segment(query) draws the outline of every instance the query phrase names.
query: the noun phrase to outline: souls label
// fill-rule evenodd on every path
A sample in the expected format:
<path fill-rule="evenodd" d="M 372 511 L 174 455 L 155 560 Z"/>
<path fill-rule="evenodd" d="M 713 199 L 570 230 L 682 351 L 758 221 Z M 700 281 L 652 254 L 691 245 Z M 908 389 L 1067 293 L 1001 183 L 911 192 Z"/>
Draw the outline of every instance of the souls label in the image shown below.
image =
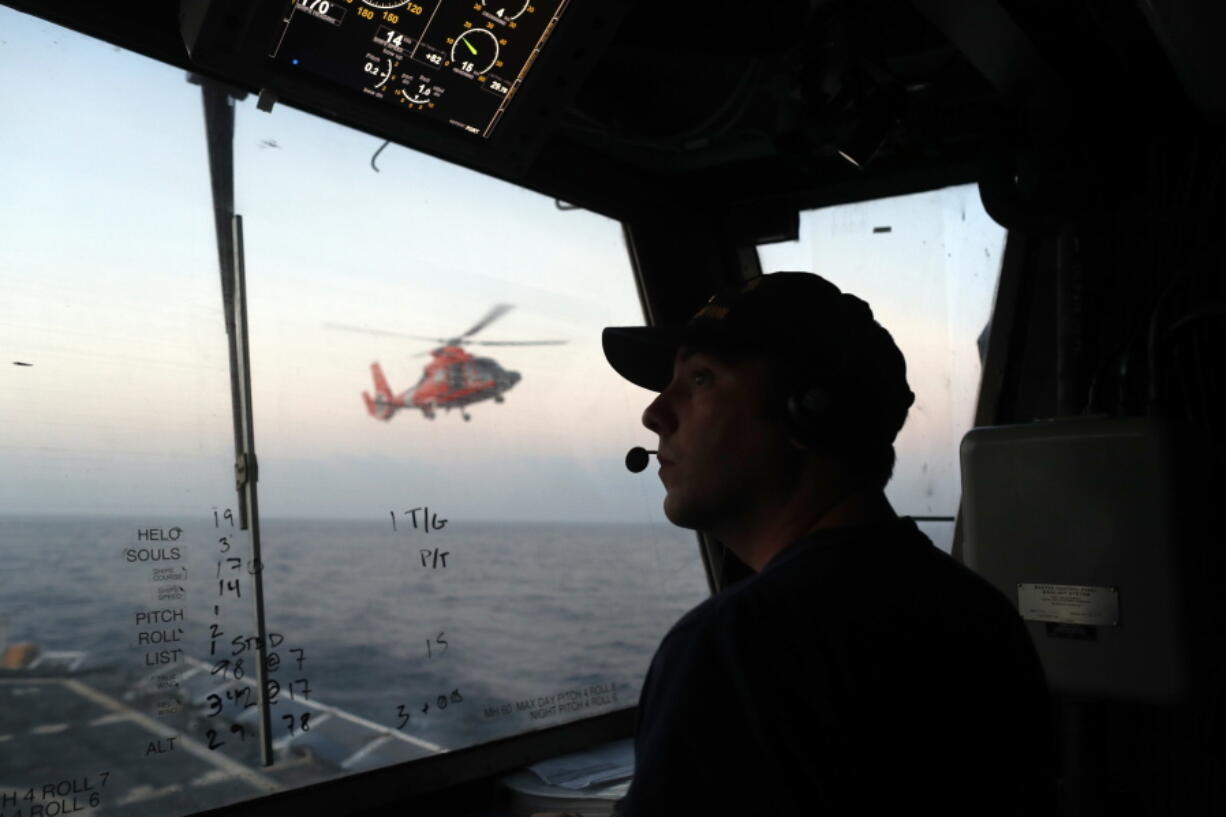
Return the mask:
<path fill-rule="evenodd" d="M 125 550 L 125 558 L 128 563 L 161 561 L 177 561 L 182 558 L 181 550 L 178 546 L 167 548 L 130 548 Z"/>

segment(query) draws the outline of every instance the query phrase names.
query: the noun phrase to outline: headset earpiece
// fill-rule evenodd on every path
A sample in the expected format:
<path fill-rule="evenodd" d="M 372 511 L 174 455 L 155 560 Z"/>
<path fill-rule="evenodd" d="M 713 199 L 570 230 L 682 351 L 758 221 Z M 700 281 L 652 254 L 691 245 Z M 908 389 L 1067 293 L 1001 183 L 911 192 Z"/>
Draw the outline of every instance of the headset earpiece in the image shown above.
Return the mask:
<path fill-rule="evenodd" d="M 788 415 L 793 425 L 806 441 L 812 440 L 817 434 L 831 403 L 829 393 L 821 386 L 812 386 L 789 397 L 787 403 Z"/>

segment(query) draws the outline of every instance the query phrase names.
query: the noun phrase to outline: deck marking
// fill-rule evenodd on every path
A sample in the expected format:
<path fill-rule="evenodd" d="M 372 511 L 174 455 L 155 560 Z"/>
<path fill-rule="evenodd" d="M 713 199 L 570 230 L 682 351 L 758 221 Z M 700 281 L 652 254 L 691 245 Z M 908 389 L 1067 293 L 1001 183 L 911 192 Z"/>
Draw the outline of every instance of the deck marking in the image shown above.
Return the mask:
<path fill-rule="evenodd" d="M 0 684 L 8 686 L 35 685 L 41 685 L 56 684 L 60 683 L 62 679 L 58 678 L 22 678 L 18 679 L 0 679 Z"/>
<path fill-rule="evenodd" d="M 30 734 L 39 734 L 37 735 L 52 734 L 65 731 L 70 727 L 67 723 L 59 723 L 57 724 L 49 724 L 35 727 L 30 730 Z"/>
<path fill-rule="evenodd" d="M 393 740 L 391 734 L 386 734 L 376 738 L 342 761 L 340 765 L 344 769 L 348 769 L 371 753 L 376 749 Z"/>
<path fill-rule="evenodd" d="M 356 724 L 379 734 L 387 734 L 396 739 L 435 753 L 443 753 L 447 751 L 443 746 L 399 731 L 392 731 L 389 727 L 320 702 L 309 700 L 301 700 L 296 702 L 297 706 L 328 713 L 342 720 Z M 185 657 L 185 662 L 191 666 L 206 669 L 210 668 L 207 664 L 191 657 Z M 257 684 L 248 678 L 241 681 L 249 686 L 255 688 Z"/>
<path fill-rule="evenodd" d="M 194 666 L 182 673 L 179 677 L 179 682 L 181 683 L 189 679 L 204 670 L 204 667 Z"/>
<path fill-rule="evenodd" d="M 225 782 L 229 780 L 231 776 L 228 772 L 222 769 L 215 769 L 191 780 L 190 785 L 196 787 L 200 787 Z"/>
<path fill-rule="evenodd" d="M 164 797 L 182 790 L 182 786 L 176 783 L 157 789 L 148 784 L 141 784 L 130 789 L 126 795 L 118 800 L 117 803 L 123 805 L 145 801 Z"/>
<path fill-rule="evenodd" d="M 258 790 L 269 793 L 281 791 L 285 786 L 217 752 L 210 751 L 207 746 L 160 723 L 148 716 L 131 709 L 119 701 L 75 679 L 66 679 L 61 682 L 78 694 L 114 712 L 128 714 L 129 718 L 160 738 L 169 738 L 178 735 L 179 746 L 213 765 L 228 771 L 234 776 L 240 778 Z"/>
<path fill-rule="evenodd" d="M 125 713 L 113 713 L 101 716 L 89 722 L 89 726 L 94 727 L 106 725 L 119 722 L 124 722 L 129 720 L 129 716 Z"/>

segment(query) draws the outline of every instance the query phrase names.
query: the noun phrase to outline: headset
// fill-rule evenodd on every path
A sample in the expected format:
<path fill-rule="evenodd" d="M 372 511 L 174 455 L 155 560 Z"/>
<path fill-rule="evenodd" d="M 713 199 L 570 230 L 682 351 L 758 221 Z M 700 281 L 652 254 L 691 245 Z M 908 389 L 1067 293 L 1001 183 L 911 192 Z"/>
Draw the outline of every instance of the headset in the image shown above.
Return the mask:
<path fill-rule="evenodd" d="M 793 431 L 801 442 L 811 443 L 817 441 L 827 429 L 827 420 L 832 410 L 833 399 L 828 389 L 820 385 L 811 383 L 807 386 L 792 393 L 787 399 L 786 404 L 788 419 Z"/>

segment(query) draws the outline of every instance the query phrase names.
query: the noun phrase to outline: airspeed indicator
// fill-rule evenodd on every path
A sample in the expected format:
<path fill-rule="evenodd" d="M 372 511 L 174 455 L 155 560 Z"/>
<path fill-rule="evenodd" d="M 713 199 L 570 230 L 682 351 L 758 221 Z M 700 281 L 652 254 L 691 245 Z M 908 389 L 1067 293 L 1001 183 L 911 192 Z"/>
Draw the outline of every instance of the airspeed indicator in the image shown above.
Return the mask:
<path fill-rule="evenodd" d="M 499 42 L 495 34 L 484 28 L 474 28 L 466 31 L 456 38 L 451 48 L 450 56 L 453 67 L 465 73 L 476 75 L 484 74 L 496 65 L 499 55 Z"/>

